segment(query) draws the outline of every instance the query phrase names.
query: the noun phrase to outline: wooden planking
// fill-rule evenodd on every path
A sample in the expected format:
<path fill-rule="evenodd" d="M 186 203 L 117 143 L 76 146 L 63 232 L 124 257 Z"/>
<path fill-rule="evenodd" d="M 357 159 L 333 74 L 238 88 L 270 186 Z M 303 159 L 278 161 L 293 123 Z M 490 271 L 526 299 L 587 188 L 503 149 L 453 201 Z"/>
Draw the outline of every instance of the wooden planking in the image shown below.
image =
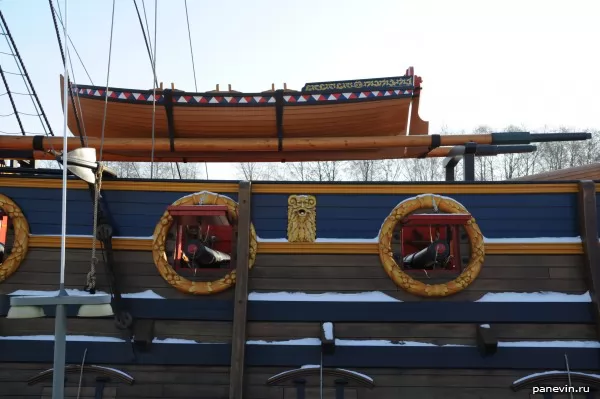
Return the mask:
<path fill-rule="evenodd" d="M 444 192 L 442 194 L 451 197 L 465 206 L 475 218 L 484 235 L 489 238 L 510 238 L 545 237 L 574 237 L 578 235 L 576 223 L 576 194 L 545 194 L 533 193 L 518 195 L 510 194 L 479 194 L 469 195 Z M 318 237 L 342 239 L 354 238 L 371 239 L 377 236 L 382 222 L 399 202 L 412 196 L 408 194 L 374 194 L 364 195 L 359 186 L 351 195 L 329 194 L 316 194 L 317 204 L 316 220 Z M 255 206 L 253 221 L 260 237 L 269 239 L 284 237 L 287 226 L 287 194 L 268 194 L 256 193 L 253 198 Z M 298 194 L 314 194 L 311 190 L 297 191 Z"/>
<path fill-rule="evenodd" d="M 155 320 L 155 337 L 160 339 L 171 338 L 194 340 L 200 342 L 208 342 L 215 343 L 222 342 L 229 343 L 231 339 L 232 322 L 202 321 L 187 321 Z M 54 318 L 30 319 L 10 319 L 0 318 L 0 335 L 6 336 L 27 335 L 54 335 Z M 123 338 L 123 332 L 116 328 L 112 319 L 90 319 L 68 318 L 68 330 L 70 335 L 81 335 Z"/>
<path fill-rule="evenodd" d="M 152 116 L 153 112 L 152 103 L 144 104 L 136 104 L 108 101 L 105 133 L 105 137 L 109 138 L 114 137 L 123 137 L 123 129 L 127 129 L 127 137 L 146 137 L 148 132 L 152 130 Z M 76 101 L 80 123 L 82 112 L 85 119 L 85 133 L 91 137 L 101 137 L 102 125 L 104 111 L 104 102 L 101 98 L 93 99 L 78 96 Z M 155 116 L 155 131 L 156 137 L 168 137 L 168 131 L 166 117 L 162 104 L 157 104 Z M 73 108 L 72 103 L 69 103 L 68 124 L 70 129 L 77 134 L 78 131 Z M 80 106 L 84 112 L 79 111 Z"/>
<path fill-rule="evenodd" d="M 371 101 L 359 103 L 333 104 L 325 104 L 313 107 L 295 106 L 285 107 L 283 121 L 285 136 L 296 137 L 305 137 L 309 131 L 319 131 L 321 137 L 334 137 L 364 135 L 392 135 L 405 134 L 408 120 L 408 110 L 410 103 L 410 99 L 393 99 L 395 100 Z"/>
<path fill-rule="evenodd" d="M 251 273 L 251 289 L 263 292 L 291 291 L 318 292 L 340 292 L 382 291 L 394 297 L 407 301 L 421 299 L 398 289 L 384 271 L 377 255 L 272 255 L 262 254 L 258 256 L 256 264 Z M 477 299 L 487 292 L 520 291 L 524 292 L 551 291 L 583 293 L 586 289 L 581 268 L 583 258 L 579 255 L 488 255 L 478 277 L 465 291 L 444 300 L 462 300 Z"/>
<path fill-rule="evenodd" d="M 160 276 L 153 261 L 151 252 L 143 251 L 113 251 L 117 268 L 117 275 L 122 284 L 122 292 L 127 293 L 135 293 L 150 290 L 166 298 L 191 298 L 192 296 L 177 291 Z M 18 289 L 55 291 L 59 280 L 58 270 L 60 263 L 60 249 L 30 249 L 26 257 L 15 274 L 0 285 L 0 294 L 8 294 Z M 82 289 L 85 282 L 85 276 L 89 270 L 90 262 L 90 251 L 81 249 L 68 249 L 66 259 L 66 273 L 65 280 L 67 288 Z M 99 290 L 109 291 L 103 262 L 100 256 L 97 278 L 97 285 Z M 229 290 L 212 297 L 224 299 L 232 298 L 234 290 Z M 205 272 L 206 278 L 216 279 L 226 272 L 220 271 L 208 276 Z"/>
<path fill-rule="evenodd" d="M 462 323 L 335 323 L 336 338 L 353 340 L 380 339 L 395 341 L 404 340 L 434 343 L 439 345 L 452 344 L 474 345 L 476 324 Z M 499 340 L 510 341 L 595 340 L 594 326 L 585 324 L 492 324 Z M 184 339 L 210 343 L 231 343 L 232 322 L 194 321 L 177 321 L 155 320 L 155 334 L 158 339 L 173 338 Z M 320 322 L 249 322 L 247 326 L 247 340 L 281 341 L 305 338 L 318 338 L 320 333 Z M 33 320 L 25 319 L 2 319 L 0 321 L 0 335 L 5 336 L 25 335 L 52 335 L 54 318 L 46 318 Z M 123 338 L 123 333 L 115 327 L 113 321 L 109 319 L 89 320 L 73 318 L 67 320 L 69 334 Z"/>
<path fill-rule="evenodd" d="M 236 229 L 237 240 L 235 253 L 236 271 L 236 279 L 234 303 L 234 311 L 232 340 L 230 382 L 229 399 L 242 399 L 243 395 L 244 379 L 247 312 L 249 271 L 250 241 L 251 215 L 251 182 L 240 182 L 239 191 L 238 223 Z"/>
<path fill-rule="evenodd" d="M 255 265 L 250 272 L 249 289 L 264 292 L 293 291 L 314 292 L 349 292 L 382 291 L 394 297 L 407 301 L 424 299 L 409 294 L 398 288 L 385 273 L 377 255 L 316 255 L 258 254 Z M 480 276 L 464 291 L 445 300 L 466 300 L 477 299 L 488 292 L 520 291 L 524 292 L 551 291 L 581 293 L 587 291 L 583 268 L 583 257 L 579 255 L 487 255 Z M 165 298 L 190 298 L 191 296 L 180 293 L 164 281 L 156 269 L 150 251 L 114 251 L 115 258 L 125 294 L 151 290 Z M 32 248 L 16 273 L 0 285 L 0 294 L 7 294 L 19 289 L 40 290 L 56 290 L 60 250 Z M 85 281 L 85 276 L 89 269 L 89 250 L 69 249 L 67 253 L 67 269 L 66 282 L 68 287 L 80 289 Z M 99 265 L 98 284 L 101 290 L 108 290 L 102 264 Z M 224 299 L 232 298 L 235 290 L 230 290 L 212 297 Z M 204 274 L 205 279 L 219 278 L 222 271 Z"/>
<path fill-rule="evenodd" d="M 597 208 L 594 182 L 590 181 L 583 181 L 579 183 L 580 190 L 578 198 L 579 202 L 579 217 L 580 231 L 583 243 L 585 255 L 584 272 L 586 284 L 590 291 L 594 308 L 594 314 L 596 318 L 598 337 L 600 339 L 600 243 L 598 242 L 599 228 L 597 220 Z"/>
<path fill-rule="evenodd" d="M 362 185 L 261 185 L 253 191 L 254 215 L 253 222 L 259 236 L 263 238 L 280 238 L 286 236 L 287 216 L 287 198 L 290 193 L 317 194 L 317 225 L 319 238 L 362 238 L 371 239 L 377 235 L 382 222 L 397 204 L 415 193 L 432 192 L 448 195 L 465 205 L 477 220 L 482 231 L 488 238 L 525 237 L 549 236 L 554 237 L 573 237 L 578 235 L 575 213 L 575 193 L 565 192 L 548 193 L 549 187 L 542 185 L 531 187 L 523 185 L 437 185 L 420 186 L 384 185 L 378 186 Z M 164 192 L 158 191 L 151 183 L 106 181 L 104 197 L 115 220 L 115 236 L 149 237 L 166 206 L 182 196 L 178 191 L 187 188 L 187 193 L 208 189 L 215 191 L 220 188 L 230 190 L 219 183 L 209 189 L 210 184 L 194 184 L 173 186 L 167 185 Z M 54 188 L 27 188 L 20 186 L 10 187 L 16 179 L 4 178 L 3 193 L 15 199 L 29 220 L 33 234 L 59 234 L 60 218 L 60 190 L 51 184 L 55 179 L 28 179 L 39 184 L 48 184 Z M 78 189 L 72 196 L 69 192 L 69 205 L 67 209 L 68 234 L 85 235 L 91 234 L 92 208 L 89 196 Z M 555 190 L 568 191 L 577 186 L 564 184 Z M 127 191 L 122 183 L 128 183 L 139 191 Z M 41 208 L 39 198 L 48 198 Z M 281 186 L 290 190 L 283 194 Z M 522 194 L 509 193 L 518 189 Z"/>

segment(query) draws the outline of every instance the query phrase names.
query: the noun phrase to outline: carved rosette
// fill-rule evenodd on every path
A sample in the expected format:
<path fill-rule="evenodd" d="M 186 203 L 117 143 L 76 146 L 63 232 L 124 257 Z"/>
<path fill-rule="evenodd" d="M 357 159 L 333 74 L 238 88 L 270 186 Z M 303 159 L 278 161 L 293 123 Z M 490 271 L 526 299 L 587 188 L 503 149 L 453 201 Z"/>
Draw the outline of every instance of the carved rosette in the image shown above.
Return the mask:
<path fill-rule="evenodd" d="M 469 238 L 471 253 L 470 262 L 457 278 L 447 283 L 430 285 L 414 279 L 402 270 L 395 260 L 391 246 L 394 229 L 397 223 L 413 212 L 420 209 L 430 209 L 436 206 L 441 213 L 468 214 L 467 209 L 453 199 L 432 194 L 426 194 L 405 200 L 396 206 L 385 220 L 381 228 L 379 236 L 379 255 L 385 271 L 398 286 L 415 295 L 426 297 L 445 297 L 461 291 L 474 281 L 479 274 L 484 261 L 485 252 L 484 247 L 484 238 L 474 218 L 470 219 L 464 227 Z"/>
<path fill-rule="evenodd" d="M 291 195 L 288 199 L 288 214 L 287 237 L 289 242 L 316 242 L 316 197 L 309 195 Z"/>
<path fill-rule="evenodd" d="M 16 271 L 25 257 L 28 251 L 29 227 L 27 220 L 19 207 L 7 196 L 0 194 L 0 209 L 9 217 L 14 229 L 14 239 L 10 255 L 0 264 L 0 282 L 4 281 Z"/>
<path fill-rule="evenodd" d="M 180 276 L 168 262 L 165 249 L 168 234 L 174 220 L 166 210 L 154 230 L 152 250 L 154 262 L 160 274 L 167 282 L 178 290 L 186 294 L 203 295 L 209 295 L 218 293 L 226 290 L 235 284 L 236 280 L 236 271 L 234 270 L 228 273 L 223 277 L 217 280 L 210 282 L 195 282 Z M 228 208 L 228 216 L 232 224 L 237 224 L 238 218 L 238 204 L 230 198 L 211 192 L 204 191 L 181 198 L 171 205 L 226 205 Z M 249 268 L 251 269 L 255 262 L 257 250 L 257 242 L 256 233 L 252 223 L 250 229 Z"/>

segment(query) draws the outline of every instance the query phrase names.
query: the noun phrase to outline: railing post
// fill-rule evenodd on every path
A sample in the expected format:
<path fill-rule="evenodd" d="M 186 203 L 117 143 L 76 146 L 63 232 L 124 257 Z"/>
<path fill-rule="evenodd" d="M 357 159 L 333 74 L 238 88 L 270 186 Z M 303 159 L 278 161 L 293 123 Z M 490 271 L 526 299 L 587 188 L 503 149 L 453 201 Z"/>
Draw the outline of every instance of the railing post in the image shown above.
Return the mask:
<path fill-rule="evenodd" d="M 246 334 L 248 287 L 249 259 L 251 215 L 251 183 L 247 181 L 242 181 L 239 185 L 237 234 L 235 267 L 236 271 L 235 297 L 233 322 L 229 396 L 230 399 L 243 399 Z"/>
<path fill-rule="evenodd" d="M 598 240 L 598 231 L 596 195 L 596 189 L 594 181 L 580 181 L 578 195 L 579 225 L 580 234 L 582 241 L 584 252 L 584 260 L 585 275 L 587 279 L 587 283 L 592 300 L 593 312 L 596 319 L 597 333 L 598 338 L 600 339 L 600 244 Z"/>

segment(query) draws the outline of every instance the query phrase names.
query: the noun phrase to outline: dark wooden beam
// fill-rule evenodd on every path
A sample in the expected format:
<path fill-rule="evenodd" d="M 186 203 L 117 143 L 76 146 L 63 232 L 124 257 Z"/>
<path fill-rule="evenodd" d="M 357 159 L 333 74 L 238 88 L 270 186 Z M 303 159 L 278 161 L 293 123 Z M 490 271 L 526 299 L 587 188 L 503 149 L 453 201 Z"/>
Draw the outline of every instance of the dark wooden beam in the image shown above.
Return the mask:
<path fill-rule="evenodd" d="M 248 297 L 248 283 L 251 213 L 251 183 L 247 181 L 242 181 L 239 185 L 238 205 L 236 278 L 233 321 L 230 379 L 229 399 L 242 399 L 243 395 L 245 359 L 246 333 Z"/>
<path fill-rule="evenodd" d="M 325 319 L 334 322 L 343 322 L 374 323 L 378 322 L 417 323 L 479 323 L 548 324 L 595 324 L 591 302 L 468 302 L 385 302 L 381 303 L 339 302 L 299 302 L 248 301 L 247 320 L 261 322 L 320 322 Z M 123 303 L 134 319 L 175 320 L 233 321 L 234 301 L 203 296 L 202 301 L 197 298 L 181 299 L 146 299 L 124 298 Z M 0 317 L 6 316 L 10 306 L 9 296 L 0 294 Z M 78 305 L 68 305 L 67 310 L 67 317 L 77 317 Z M 47 317 L 55 317 L 55 307 L 48 306 L 43 308 Z"/>
<path fill-rule="evenodd" d="M 598 239 L 598 220 L 596 198 L 596 190 L 594 181 L 579 181 L 578 203 L 580 232 L 583 245 L 585 257 L 585 272 L 590 293 L 593 305 L 593 311 L 596 322 L 598 339 L 600 339 L 600 245 Z"/>
<path fill-rule="evenodd" d="M 482 357 L 476 347 L 446 347 L 399 345 L 394 346 L 338 346 L 335 353 L 323 358 L 323 367 L 328 368 L 390 368 L 413 369 L 417 368 L 436 369 L 474 369 L 565 370 L 564 357 L 567 353 L 571 370 L 600 370 L 600 348 L 542 347 L 499 347 L 496 355 Z M 160 365 L 228 366 L 231 358 L 231 346 L 221 343 L 208 343 L 198 344 L 154 343 L 150 351 L 138 353 L 136 357 L 132 355 L 130 342 L 67 341 L 67 363 L 80 364 L 82 354 L 87 347 L 86 363 L 101 365 Z M 321 349 L 319 345 L 251 345 L 246 348 L 246 365 L 250 367 L 284 367 L 297 368 L 307 364 L 313 364 L 319 357 Z M 13 340 L 0 340 L 0 362 L 39 363 L 52 363 L 54 349 L 52 340 L 33 341 L 17 339 Z"/>

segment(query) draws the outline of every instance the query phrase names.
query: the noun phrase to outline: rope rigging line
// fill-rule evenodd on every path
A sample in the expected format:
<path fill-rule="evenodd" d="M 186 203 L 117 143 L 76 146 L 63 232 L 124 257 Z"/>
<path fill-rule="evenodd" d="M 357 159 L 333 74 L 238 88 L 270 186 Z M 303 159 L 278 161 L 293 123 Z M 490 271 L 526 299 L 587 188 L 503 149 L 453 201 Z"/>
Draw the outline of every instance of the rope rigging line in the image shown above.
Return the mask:
<path fill-rule="evenodd" d="M 18 112 L 13 112 L 9 114 L 0 114 L 0 117 L 7 117 L 15 115 L 23 115 L 27 116 L 36 117 L 40 116 L 40 114 L 34 114 L 17 111 Z"/>
<path fill-rule="evenodd" d="M 32 96 L 34 96 L 30 93 L 23 93 L 12 91 L 11 90 L 11 94 L 14 95 Z M 8 92 L 5 92 L 0 94 L 0 97 L 8 94 Z"/>
<path fill-rule="evenodd" d="M 153 71 L 154 77 L 154 86 L 157 87 L 159 86 L 157 79 L 154 60 L 151 49 L 156 48 L 156 39 L 153 47 L 151 42 L 149 42 L 148 37 L 150 34 L 150 30 L 148 24 L 147 17 L 144 0 L 142 0 L 142 5 L 144 13 L 144 17 L 146 24 L 146 28 L 144 28 L 144 24 L 142 20 L 140 12 L 136 0 L 132 0 L 134 4 L 138 18 L 138 19 L 143 36 L 147 51 Z M 176 161 L 175 165 L 180 179 L 181 179 L 181 172 L 178 164 Z M 151 165 L 151 178 L 153 173 L 153 165 Z M 148 32 L 148 36 L 146 35 L 146 31 Z"/>
<path fill-rule="evenodd" d="M 31 132 L 25 131 L 24 133 L 18 132 L 12 132 L 0 131 L 0 134 L 11 135 L 17 136 L 24 135 L 42 135 L 45 133 L 37 132 Z"/>
<path fill-rule="evenodd" d="M 22 73 L 18 73 L 9 71 L 4 71 L 4 73 L 12 75 L 20 76 L 24 76 L 23 75 Z"/>
<path fill-rule="evenodd" d="M 94 85 L 93 81 L 82 59 L 70 37 L 70 35 L 67 36 L 67 37 L 81 64 L 86 74 L 92 85 Z M 62 20 L 62 16 L 60 8 L 60 4 L 57 0 L 57 4 L 59 13 L 58 12 L 58 17 L 60 24 L 64 27 L 63 21 Z M 52 0 L 49 0 L 52 8 L 53 13 L 54 12 L 54 8 L 52 6 Z M 62 52 L 62 47 L 61 50 Z"/>
<path fill-rule="evenodd" d="M 79 125 L 79 120 L 77 112 L 74 113 L 76 118 L 78 129 L 79 131 L 83 130 L 83 136 L 86 143 L 82 146 L 87 146 L 87 137 L 85 125 L 85 119 L 83 114 L 83 110 L 78 90 L 76 90 L 75 95 L 76 101 L 79 108 L 79 112 L 81 115 L 81 128 Z M 71 53 L 67 51 L 67 56 L 69 63 L 70 69 L 70 73 L 73 77 L 73 81 L 76 82 L 77 80 L 75 73 L 74 67 L 72 61 Z M 58 18 L 62 26 L 62 15 L 60 5 L 57 0 L 58 10 Z M 71 93 L 72 102 L 73 108 L 77 111 L 73 97 Z M 76 51 L 74 44 L 71 42 L 73 49 Z M 85 66 L 80 58 L 80 60 L 85 70 Z M 73 84 L 69 81 L 70 88 Z M 77 88 L 77 84 L 75 82 L 75 88 Z"/>
<path fill-rule="evenodd" d="M 69 92 L 68 96 L 70 97 L 73 109 L 80 140 L 80 142 L 83 147 L 87 147 L 85 131 L 84 128 L 82 132 L 81 122 L 78 114 L 76 105 L 74 99 L 72 95 L 72 85 L 70 80 L 67 76 L 67 81 Z M 66 64 L 65 58 L 65 54 L 63 48 L 58 26 L 57 20 L 56 18 L 57 14 L 53 5 L 52 0 L 49 0 L 49 4 L 51 9 L 51 14 L 60 51 L 61 57 L 63 64 Z M 71 69 L 73 73 L 73 78 L 75 79 L 74 73 L 71 63 Z M 59 14 L 60 12 L 60 6 L 59 8 Z"/>
<path fill-rule="evenodd" d="M 184 0 L 185 11 L 186 15 L 187 26 L 191 57 L 193 73 L 195 89 L 195 92 L 198 92 L 196 75 L 194 58 L 193 53 L 193 49 L 192 42 L 190 25 L 189 20 L 189 16 L 187 4 L 187 0 Z M 204 162 L 206 177 L 207 181 L 209 178 L 207 164 L 207 162 Z M 180 180 L 181 178 L 181 173 L 180 175 Z"/>
<path fill-rule="evenodd" d="M 86 292 L 95 293 L 96 283 L 96 266 L 98 261 L 96 255 L 96 250 L 98 227 L 98 208 L 104 167 L 102 164 L 103 148 L 107 114 L 108 94 L 108 89 L 110 74 L 112 54 L 112 49 L 114 26 L 114 21 L 116 0 L 113 0 L 111 22 L 107 71 L 104 109 L 102 123 L 101 138 L 99 158 L 94 187 L 94 203 L 92 247 L 90 269 L 86 277 Z"/>
<path fill-rule="evenodd" d="M 153 84 L 154 87 L 153 92 L 153 103 L 152 126 L 152 140 L 151 159 L 151 163 L 150 178 L 153 178 L 154 161 L 155 141 L 155 133 L 156 111 L 156 85 Z M 155 0 L 154 26 L 154 52 L 152 62 L 153 60 L 153 73 L 154 81 L 156 81 L 156 62 L 157 40 L 157 0 Z"/>
<path fill-rule="evenodd" d="M 105 131 L 107 111 L 108 99 L 109 83 L 112 54 L 113 35 L 114 29 L 115 3 L 116 5 L 115 0 L 113 0 L 111 22 L 111 26 L 109 42 L 109 49 L 107 70 L 106 81 L 106 87 L 104 95 L 105 99 L 104 103 L 104 107 L 102 123 L 101 134 L 100 150 L 99 157 L 99 162 L 102 161 Z"/>
<path fill-rule="evenodd" d="M 3 16 L 2 17 L 2 32 L 8 33 L 5 37 L 8 47 L 11 52 L 9 55 L 12 55 L 23 80 L 25 87 L 28 92 L 35 110 L 38 115 L 39 120 L 45 135 L 54 135 L 35 91 L 27 73 L 24 64 L 21 68 L 22 61 L 15 44 L 10 33 Z"/>
<path fill-rule="evenodd" d="M 154 65 L 153 60 L 151 48 L 151 46 L 148 41 L 148 39 L 146 35 L 146 31 L 144 27 L 136 0 L 133 0 L 135 6 L 143 36 L 147 51 L 147 53 L 149 57 L 151 65 L 152 66 Z M 155 75 L 155 80 L 154 85 L 158 87 L 158 82 Z M 148 35 L 150 34 L 148 28 Z"/>
<path fill-rule="evenodd" d="M 146 27 L 146 32 L 148 32 L 148 37 L 150 34 L 150 30 L 148 21 L 147 14 L 145 6 L 145 0 L 141 0 L 142 2 L 142 7 L 144 15 L 144 19 Z M 156 43 L 153 44 L 156 46 Z M 143 28 L 142 29 L 143 31 Z"/>
<path fill-rule="evenodd" d="M 16 56 L 14 54 L 1 51 L 0 50 L 0 54 L 6 55 L 14 57 Z"/>
<path fill-rule="evenodd" d="M 20 129 L 23 135 L 27 134 L 26 133 L 20 118 L 13 98 L 9 88 L 8 83 L 4 74 L 2 67 L 0 65 L 0 76 L 5 86 L 11 105 L 13 109 L 13 113 L 15 116 L 17 120 Z"/>

